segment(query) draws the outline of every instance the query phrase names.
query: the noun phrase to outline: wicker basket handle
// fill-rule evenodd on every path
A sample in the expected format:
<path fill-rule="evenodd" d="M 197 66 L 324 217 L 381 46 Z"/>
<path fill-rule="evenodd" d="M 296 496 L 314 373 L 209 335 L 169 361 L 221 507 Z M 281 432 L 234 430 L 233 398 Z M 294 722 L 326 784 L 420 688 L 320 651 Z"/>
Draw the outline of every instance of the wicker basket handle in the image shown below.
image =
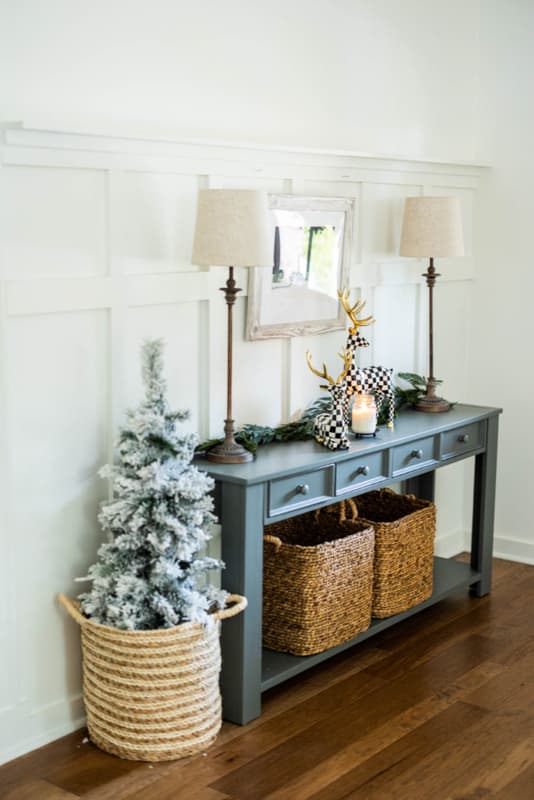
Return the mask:
<path fill-rule="evenodd" d="M 62 593 L 60 593 L 57 598 L 60 604 L 65 608 L 68 613 L 79 625 L 83 625 L 87 622 L 87 618 L 79 611 L 79 605 L 78 603 Z"/>
<path fill-rule="evenodd" d="M 347 506 L 350 511 L 351 515 L 350 520 L 353 521 L 357 519 L 359 514 L 356 502 L 353 498 L 348 498 L 340 502 L 339 522 L 344 522 L 347 518 Z"/>
<path fill-rule="evenodd" d="M 278 537 L 269 534 L 265 534 L 263 538 L 264 543 L 269 543 L 274 545 L 276 549 L 276 551 L 278 551 L 282 545 L 282 540 Z"/>
<path fill-rule="evenodd" d="M 248 603 L 246 598 L 240 595 L 232 594 L 226 598 L 226 603 L 234 604 L 215 612 L 213 615 L 217 620 L 223 620 L 234 616 L 240 613 L 246 608 Z"/>
<path fill-rule="evenodd" d="M 221 620 L 237 615 L 247 607 L 247 599 L 241 595 L 232 595 L 227 596 L 226 603 L 231 605 L 214 613 L 212 617 Z M 81 625 L 85 624 L 89 620 L 80 613 L 78 603 L 65 595 L 61 593 L 57 596 L 59 602 L 76 622 Z"/>

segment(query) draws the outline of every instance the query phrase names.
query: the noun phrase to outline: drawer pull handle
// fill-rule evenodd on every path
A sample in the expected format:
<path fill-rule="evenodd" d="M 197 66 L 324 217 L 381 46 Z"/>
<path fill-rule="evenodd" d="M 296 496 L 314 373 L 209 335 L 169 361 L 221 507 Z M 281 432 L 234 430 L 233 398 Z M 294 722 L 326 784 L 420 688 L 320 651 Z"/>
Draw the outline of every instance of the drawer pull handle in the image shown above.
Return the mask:
<path fill-rule="evenodd" d="M 418 459 L 422 459 L 423 457 L 423 450 L 421 449 L 415 449 L 411 451 L 411 456 Z"/>
<path fill-rule="evenodd" d="M 296 493 L 305 495 L 309 493 L 310 489 L 310 488 L 308 484 L 298 484 L 296 488 Z"/>
<path fill-rule="evenodd" d="M 458 437 L 458 441 L 461 443 L 467 443 L 469 440 L 469 435 L 467 434 L 463 434 L 459 436 Z"/>
<path fill-rule="evenodd" d="M 359 466 L 356 472 L 357 475 L 361 475 L 366 476 L 370 473 L 370 469 L 368 465 L 361 465 L 363 466 Z"/>

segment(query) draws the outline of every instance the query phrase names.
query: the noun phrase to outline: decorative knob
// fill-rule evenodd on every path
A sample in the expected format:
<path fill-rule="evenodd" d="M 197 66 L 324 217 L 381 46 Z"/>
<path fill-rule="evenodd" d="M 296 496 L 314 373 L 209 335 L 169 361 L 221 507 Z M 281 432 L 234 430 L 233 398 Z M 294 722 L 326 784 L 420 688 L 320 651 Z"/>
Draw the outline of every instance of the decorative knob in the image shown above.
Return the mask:
<path fill-rule="evenodd" d="M 463 434 L 459 436 L 458 437 L 458 441 L 461 443 L 467 443 L 469 440 L 469 435 L 467 434 Z"/>
<path fill-rule="evenodd" d="M 357 473 L 355 474 L 359 474 L 365 476 L 369 475 L 370 469 L 368 465 L 358 466 Z"/>
<path fill-rule="evenodd" d="M 412 450 L 411 456 L 415 458 L 420 459 L 423 457 L 423 451 L 420 449 L 416 449 L 418 450 Z"/>
<path fill-rule="evenodd" d="M 310 489 L 308 484 L 298 484 L 296 488 L 296 493 L 304 494 L 305 495 L 309 493 Z"/>

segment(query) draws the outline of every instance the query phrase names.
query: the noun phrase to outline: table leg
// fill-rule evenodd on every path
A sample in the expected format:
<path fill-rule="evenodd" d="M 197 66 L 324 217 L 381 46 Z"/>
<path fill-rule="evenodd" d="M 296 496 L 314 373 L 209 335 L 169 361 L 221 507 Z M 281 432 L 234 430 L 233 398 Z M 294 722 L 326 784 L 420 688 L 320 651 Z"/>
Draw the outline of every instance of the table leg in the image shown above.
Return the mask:
<path fill-rule="evenodd" d="M 491 589 L 494 519 L 498 429 L 499 420 L 497 415 L 488 418 L 486 451 L 475 457 L 475 469 L 471 551 L 471 564 L 472 568 L 482 573 L 481 580 L 472 586 L 472 591 L 479 597 L 489 593 Z"/>
<path fill-rule="evenodd" d="M 224 483 L 221 490 L 222 558 L 226 565 L 222 575 L 222 585 L 229 592 L 244 595 L 248 601 L 247 609 L 237 616 L 222 622 L 222 662 L 221 685 L 224 719 L 243 725 L 261 714 L 262 622 L 263 538 L 263 485 L 248 487 L 238 484 Z"/>
<path fill-rule="evenodd" d="M 404 482 L 404 491 L 409 494 L 412 494 L 419 498 L 433 502 L 435 494 L 435 471 L 433 470 L 416 477 L 408 479 Z"/>

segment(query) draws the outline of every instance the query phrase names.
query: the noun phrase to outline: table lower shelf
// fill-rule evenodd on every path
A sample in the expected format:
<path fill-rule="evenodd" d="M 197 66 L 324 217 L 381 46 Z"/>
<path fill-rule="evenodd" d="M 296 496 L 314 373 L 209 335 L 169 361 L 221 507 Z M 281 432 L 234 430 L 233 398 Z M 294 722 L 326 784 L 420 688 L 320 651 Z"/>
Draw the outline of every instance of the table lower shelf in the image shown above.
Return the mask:
<path fill-rule="evenodd" d="M 263 648 L 261 690 L 265 691 L 360 642 L 438 602 L 457 590 L 468 587 L 480 580 L 481 574 L 467 564 L 450 559 L 435 557 L 434 562 L 434 584 L 433 593 L 429 599 L 400 614 L 384 619 L 373 620 L 369 628 L 355 637 L 326 651 L 313 655 L 300 657 Z"/>

